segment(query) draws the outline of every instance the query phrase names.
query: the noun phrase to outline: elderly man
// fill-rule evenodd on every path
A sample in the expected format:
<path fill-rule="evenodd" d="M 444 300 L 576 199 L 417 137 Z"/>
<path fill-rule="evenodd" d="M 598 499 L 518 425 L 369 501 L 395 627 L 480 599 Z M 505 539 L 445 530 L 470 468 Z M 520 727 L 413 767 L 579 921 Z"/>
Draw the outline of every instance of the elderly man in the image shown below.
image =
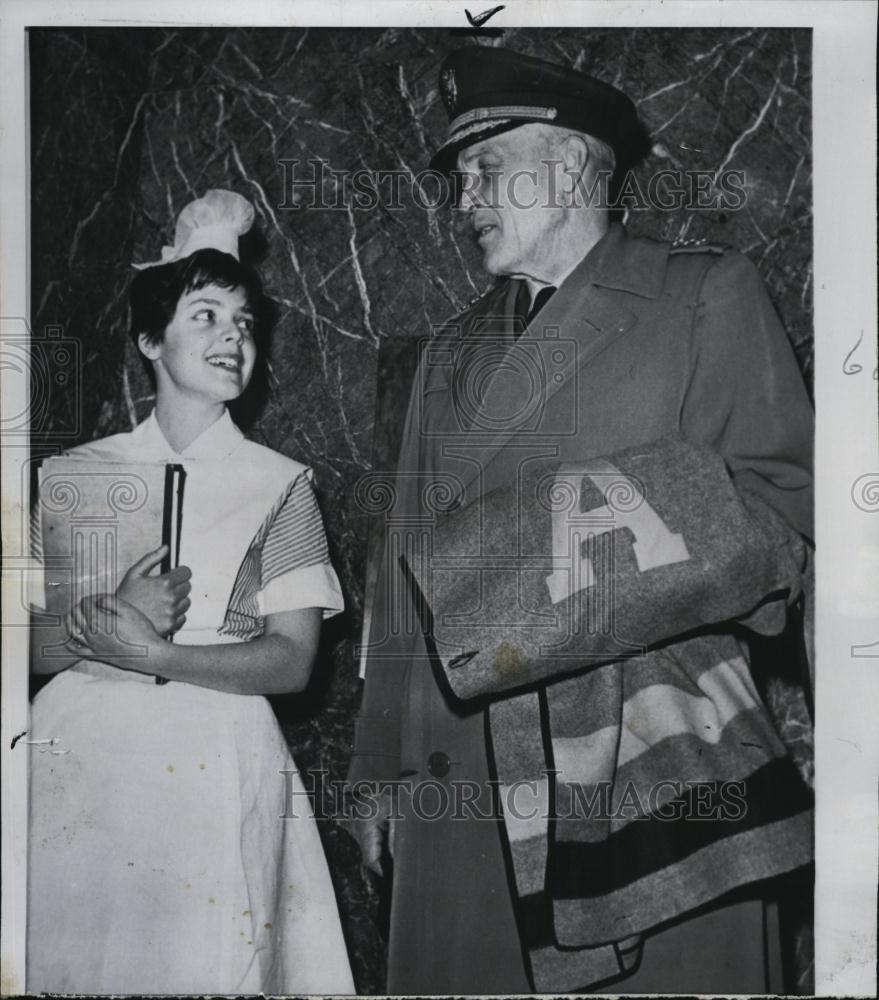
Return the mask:
<path fill-rule="evenodd" d="M 451 128 L 431 166 L 458 173 L 460 200 L 496 285 L 426 345 L 415 381 L 396 480 L 384 568 L 375 594 L 362 713 L 357 720 L 351 778 L 402 781 L 391 807 L 393 878 L 388 983 L 389 993 L 501 993 L 582 991 L 760 993 L 781 991 L 773 880 L 811 860 L 810 801 L 757 696 L 747 667 L 746 635 L 779 633 L 799 590 L 811 529 L 811 410 L 793 354 L 754 268 L 743 256 L 719 246 L 671 247 L 631 236 L 608 212 L 607 195 L 650 146 L 632 103 L 620 91 L 580 72 L 496 48 L 471 47 L 449 55 L 439 77 Z M 375 822 L 360 829 L 366 860 L 374 865 L 380 844 Z M 566 489 L 577 499 L 562 512 L 556 501 Z M 418 540 L 419 524 L 433 532 L 429 546 Z M 612 496 L 622 483 L 628 502 Z"/>

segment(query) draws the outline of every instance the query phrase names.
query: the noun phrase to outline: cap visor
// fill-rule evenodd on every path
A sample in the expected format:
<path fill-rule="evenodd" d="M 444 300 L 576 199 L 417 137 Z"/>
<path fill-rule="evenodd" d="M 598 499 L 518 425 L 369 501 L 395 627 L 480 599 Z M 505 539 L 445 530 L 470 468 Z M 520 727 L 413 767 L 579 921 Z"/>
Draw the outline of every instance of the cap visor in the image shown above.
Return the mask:
<path fill-rule="evenodd" d="M 456 168 L 458 155 L 464 150 L 484 140 L 533 122 L 538 119 L 518 119 L 506 119 L 501 123 L 486 122 L 485 127 L 477 130 L 469 131 L 463 136 L 449 140 L 432 157 L 429 164 L 429 169 L 449 176 Z"/>

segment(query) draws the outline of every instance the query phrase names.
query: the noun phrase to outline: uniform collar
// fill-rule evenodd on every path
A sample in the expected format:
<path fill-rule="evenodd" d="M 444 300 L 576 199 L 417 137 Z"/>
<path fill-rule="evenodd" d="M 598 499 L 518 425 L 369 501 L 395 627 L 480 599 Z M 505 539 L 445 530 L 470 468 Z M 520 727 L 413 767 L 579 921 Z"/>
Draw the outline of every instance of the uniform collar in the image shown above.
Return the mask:
<path fill-rule="evenodd" d="M 573 275 L 577 275 L 576 284 L 587 281 L 600 286 L 632 293 L 647 298 L 657 298 L 662 291 L 667 263 L 667 253 L 661 245 L 645 240 L 630 237 L 622 223 L 613 222 L 607 232 L 587 254 L 565 280 L 571 280 Z"/>
<path fill-rule="evenodd" d="M 137 445 L 140 452 L 149 459 L 160 461 L 177 461 L 185 459 L 201 459 L 214 460 L 229 457 L 244 440 L 244 436 L 233 422 L 227 409 L 223 415 L 194 440 L 183 452 L 178 453 L 170 445 L 163 434 L 153 411 L 147 419 L 137 427 L 133 433 L 138 438 Z"/>

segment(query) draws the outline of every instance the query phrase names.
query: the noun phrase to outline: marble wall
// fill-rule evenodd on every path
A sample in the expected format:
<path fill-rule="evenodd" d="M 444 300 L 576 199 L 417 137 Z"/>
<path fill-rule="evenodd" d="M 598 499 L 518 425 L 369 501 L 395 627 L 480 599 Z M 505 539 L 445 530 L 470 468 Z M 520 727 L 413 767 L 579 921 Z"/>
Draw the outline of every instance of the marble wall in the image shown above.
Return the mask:
<path fill-rule="evenodd" d="M 628 221 L 634 230 L 664 238 L 703 236 L 735 245 L 755 261 L 781 314 L 807 379 L 811 378 L 812 332 L 810 98 L 811 37 L 807 30 L 757 29 L 701 30 L 507 30 L 501 38 L 460 37 L 449 31 L 405 29 L 101 29 L 32 31 L 32 319 L 35 330 L 58 324 L 81 344 L 82 386 L 54 393 L 36 434 L 39 441 L 78 424 L 82 440 L 128 429 L 150 411 L 150 389 L 126 341 L 126 293 L 130 260 L 155 260 L 182 205 L 211 187 L 232 187 L 255 202 L 259 232 L 250 246 L 279 311 L 262 407 L 248 416 L 254 438 L 313 466 L 335 560 L 349 609 L 326 631 L 319 680 L 305 700 L 283 699 L 276 706 L 299 764 L 343 775 L 359 691 L 353 652 L 362 614 L 367 525 L 353 503 L 353 483 L 373 466 L 379 347 L 396 339 L 421 337 L 488 287 L 473 241 L 447 206 L 426 210 L 412 183 L 445 132 L 445 115 L 437 90 L 437 68 L 447 52 L 463 44 L 499 44 L 576 65 L 627 89 L 655 138 L 654 151 L 638 177 L 662 166 L 688 171 L 743 170 L 744 205 L 740 209 L 631 209 Z M 364 877 L 345 833 L 323 824 L 361 992 L 382 990 L 381 900 L 376 884 Z M 343 172 L 386 172 L 377 205 L 353 199 L 340 177 Z M 794 717 L 793 743 L 802 710 L 783 693 L 780 711 Z"/>

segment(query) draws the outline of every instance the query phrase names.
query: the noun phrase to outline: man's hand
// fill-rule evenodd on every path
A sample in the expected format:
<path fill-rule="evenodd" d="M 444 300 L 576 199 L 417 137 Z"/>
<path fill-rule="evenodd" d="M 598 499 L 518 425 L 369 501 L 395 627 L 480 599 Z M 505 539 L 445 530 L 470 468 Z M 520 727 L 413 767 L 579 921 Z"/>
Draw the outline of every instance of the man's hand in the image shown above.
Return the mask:
<path fill-rule="evenodd" d="M 150 620 L 160 636 L 167 636 L 181 628 L 186 619 L 186 613 L 191 603 L 189 599 L 191 571 L 187 566 L 180 566 L 162 575 L 151 575 L 151 571 L 159 565 L 168 552 L 168 546 L 164 545 L 148 553 L 129 568 L 116 591 L 116 596 L 136 608 Z"/>
<path fill-rule="evenodd" d="M 388 849 L 392 859 L 394 852 L 394 820 L 390 818 L 392 802 L 390 789 L 384 788 L 378 792 L 370 793 L 368 797 L 371 807 L 370 814 L 367 818 L 353 817 L 345 821 L 342 825 L 358 844 L 361 850 L 362 864 L 380 877 L 384 874 L 381 864 L 382 849 L 386 836 L 388 843 Z M 362 793 L 358 793 L 358 801 L 363 803 L 367 797 Z"/>
<path fill-rule="evenodd" d="M 66 622 L 70 637 L 67 643 L 67 650 L 83 659 L 94 659 L 122 668 L 153 674 L 161 672 L 160 656 L 167 643 L 158 633 L 149 618 L 132 605 L 113 595 L 104 593 L 84 598 L 68 614 Z"/>

